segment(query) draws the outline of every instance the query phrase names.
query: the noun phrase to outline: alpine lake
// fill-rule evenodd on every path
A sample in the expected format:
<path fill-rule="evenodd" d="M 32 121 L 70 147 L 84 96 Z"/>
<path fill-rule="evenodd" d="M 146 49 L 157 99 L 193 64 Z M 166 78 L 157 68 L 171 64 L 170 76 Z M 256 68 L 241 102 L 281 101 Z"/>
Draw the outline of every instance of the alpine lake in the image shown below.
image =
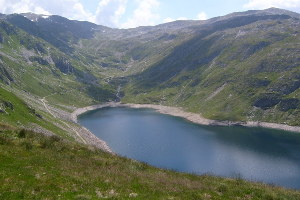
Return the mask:
<path fill-rule="evenodd" d="M 261 128 L 250 128 L 238 126 L 205 126 L 192 123 L 182 118 L 161 114 L 151 109 L 137 109 L 122 107 L 112 108 L 108 107 L 85 113 L 78 118 L 81 125 L 87 128 L 98 137 L 106 142 L 113 152 L 119 155 L 147 163 L 156 167 L 201 175 L 208 174 L 225 177 L 241 178 L 243 179 L 277 185 L 289 188 L 300 189 L 300 134 L 277 130 Z"/>

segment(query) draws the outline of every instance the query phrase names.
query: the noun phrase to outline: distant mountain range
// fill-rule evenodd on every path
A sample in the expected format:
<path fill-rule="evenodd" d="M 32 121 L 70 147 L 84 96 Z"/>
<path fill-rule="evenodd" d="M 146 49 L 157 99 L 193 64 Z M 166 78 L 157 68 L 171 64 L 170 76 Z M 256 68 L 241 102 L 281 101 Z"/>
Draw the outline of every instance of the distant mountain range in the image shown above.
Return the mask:
<path fill-rule="evenodd" d="M 188 111 L 199 113 L 210 119 L 241 121 L 260 121 L 300 125 L 300 14 L 271 7 L 271 9 L 242 12 L 214 18 L 204 21 L 179 21 L 153 26 L 128 29 L 115 29 L 86 22 L 70 20 L 60 16 L 37 15 L 32 13 L 5 15 L 0 16 L 0 86 L 16 95 L 47 120 L 52 121 L 49 115 L 35 99 L 45 99 L 53 108 L 71 111 L 70 105 L 78 107 L 109 101 L 158 104 L 181 107 Z M 9 98 L 2 97 L 2 101 L 10 102 Z M 121 88 L 121 92 L 116 96 L 117 88 Z M 18 124 L 7 118 L 7 122 Z M 27 126 L 25 122 L 21 126 Z M 4 111 L 1 115 L 6 116 Z"/>

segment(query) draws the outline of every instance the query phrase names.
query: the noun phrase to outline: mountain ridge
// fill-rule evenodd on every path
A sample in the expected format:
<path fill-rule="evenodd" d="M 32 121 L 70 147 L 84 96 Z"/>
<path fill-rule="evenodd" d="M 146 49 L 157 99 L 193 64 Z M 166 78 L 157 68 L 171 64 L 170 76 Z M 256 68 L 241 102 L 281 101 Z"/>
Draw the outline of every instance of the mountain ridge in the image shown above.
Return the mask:
<path fill-rule="evenodd" d="M 275 14 L 288 15 L 296 18 L 300 18 L 300 14 L 292 11 L 287 10 L 274 7 L 272 7 L 262 10 L 251 10 L 239 12 L 234 12 L 223 16 L 219 16 L 211 18 L 204 20 L 177 20 L 173 22 L 164 23 L 156 25 L 150 26 L 141 26 L 133 28 L 127 28 L 129 29 L 133 29 L 145 27 L 153 27 L 157 26 L 164 25 L 181 22 L 185 22 L 206 21 L 214 21 L 217 19 L 240 16 L 251 15 L 270 15 Z M 44 19 L 50 17 L 56 16 L 61 18 L 68 19 L 68 18 L 57 15 L 51 15 L 37 14 L 30 12 L 26 13 L 15 13 L 15 14 L 24 16 L 30 20 L 35 21 L 42 18 Z M 83 20 L 82 21 L 76 20 L 69 20 L 81 23 L 88 23 L 103 27 L 102 25 L 87 21 Z M 0 14 L 2 16 L 8 16 L 12 14 L 10 14 Z M 109 28 L 111 27 L 107 27 L 105 28 Z"/>
<path fill-rule="evenodd" d="M 26 92 L 41 99 L 46 97 L 48 103 L 60 108 L 71 106 L 81 107 L 108 101 L 121 101 L 127 103 L 143 103 L 160 104 L 168 106 L 181 107 L 187 111 L 202 114 L 207 118 L 215 120 L 248 121 L 260 121 L 299 125 L 299 81 L 297 76 L 299 69 L 299 14 L 281 9 L 272 8 L 264 10 L 257 10 L 235 13 L 202 21 L 177 21 L 164 24 L 128 29 L 114 29 L 87 22 L 72 20 L 63 17 L 38 15 L 32 13 L 5 15 L 2 19 L 0 28 L 1 54 L 0 78 L 2 82 L 20 93 Z M 79 96 L 76 91 L 81 91 Z"/>
<path fill-rule="evenodd" d="M 90 23 L 71 20 L 58 16 L 45 17 L 32 14 L 27 18 L 22 15 L 2 15 L 0 21 L 0 149 L 5 155 L 0 157 L 3 182 L 0 186 L 0 198 L 46 198 L 77 199 L 110 198 L 148 198 L 219 199 L 299 199 L 299 192 L 245 181 L 240 178 L 234 179 L 188 175 L 153 168 L 141 163 L 105 153 L 104 143 L 86 129 L 74 122 L 74 116 L 79 108 L 113 102 L 149 105 L 176 107 L 187 115 L 202 116 L 212 122 L 225 121 L 237 125 L 250 121 L 256 126 L 261 122 L 283 124 L 287 127 L 300 125 L 300 25 L 299 14 L 283 10 L 270 9 L 266 10 L 236 13 L 203 21 L 178 21 L 160 25 L 127 29 L 114 29 Z"/>

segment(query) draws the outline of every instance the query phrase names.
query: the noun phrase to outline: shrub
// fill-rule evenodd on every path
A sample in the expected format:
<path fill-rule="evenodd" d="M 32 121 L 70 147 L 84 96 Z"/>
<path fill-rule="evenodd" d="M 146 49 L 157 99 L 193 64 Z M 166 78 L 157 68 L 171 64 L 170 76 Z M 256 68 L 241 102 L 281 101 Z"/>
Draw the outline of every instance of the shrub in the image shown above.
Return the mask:
<path fill-rule="evenodd" d="M 226 184 L 221 184 L 218 188 L 217 190 L 222 193 L 224 193 L 228 191 L 228 186 L 224 185 Z"/>
<path fill-rule="evenodd" d="M 52 143 L 61 141 L 61 138 L 59 136 L 53 135 L 49 137 L 49 139 Z"/>
<path fill-rule="evenodd" d="M 53 135 L 55 136 L 45 137 L 43 137 L 40 142 L 40 147 L 43 148 L 51 148 L 55 145 L 54 144 L 59 142 L 60 140 L 61 142 L 61 138 L 57 136 Z"/>
<path fill-rule="evenodd" d="M 11 143 L 11 140 L 4 136 L 0 135 L 0 145 L 6 145 Z"/>
<path fill-rule="evenodd" d="M 33 146 L 30 142 L 26 141 L 25 141 L 21 143 L 21 146 L 25 147 L 26 150 L 30 150 L 34 147 Z"/>
<path fill-rule="evenodd" d="M 26 130 L 25 129 L 21 129 L 23 130 L 19 131 L 17 136 L 19 137 L 17 138 L 25 138 L 26 136 Z"/>

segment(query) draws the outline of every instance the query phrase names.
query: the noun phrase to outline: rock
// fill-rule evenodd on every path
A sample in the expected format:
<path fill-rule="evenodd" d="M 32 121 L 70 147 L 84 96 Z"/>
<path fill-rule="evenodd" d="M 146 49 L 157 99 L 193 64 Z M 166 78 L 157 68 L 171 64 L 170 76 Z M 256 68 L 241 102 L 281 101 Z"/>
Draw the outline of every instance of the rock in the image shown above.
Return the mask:
<path fill-rule="evenodd" d="M 74 72 L 74 68 L 68 59 L 63 57 L 57 57 L 56 56 L 52 57 L 52 58 L 55 65 L 62 73 L 69 74 Z"/>
<path fill-rule="evenodd" d="M 262 94 L 260 97 L 259 96 L 256 100 L 253 105 L 253 106 L 258 107 L 264 110 L 271 108 L 278 104 L 281 100 L 280 95 L 276 93 L 264 93 L 266 94 Z"/>
<path fill-rule="evenodd" d="M 10 108 L 8 109 L 14 110 L 14 108 L 13 104 L 7 101 L 3 101 L 3 106 L 6 108 Z"/>
<path fill-rule="evenodd" d="M 290 99 L 285 99 L 280 102 L 279 105 L 279 110 L 283 111 L 284 112 L 288 111 L 289 110 L 298 108 L 300 105 L 300 100 L 295 98 L 288 98 Z"/>
<path fill-rule="evenodd" d="M 138 194 L 136 193 L 131 193 L 130 192 L 129 197 L 134 198 L 138 196 Z"/>
<path fill-rule="evenodd" d="M 49 65 L 48 61 L 40 57 L 36 56 L 31 56 L 33 57 L 29 57 L 29 60 L 32 62 L 36 62 L 40 64 L 41 65 Z"/>

